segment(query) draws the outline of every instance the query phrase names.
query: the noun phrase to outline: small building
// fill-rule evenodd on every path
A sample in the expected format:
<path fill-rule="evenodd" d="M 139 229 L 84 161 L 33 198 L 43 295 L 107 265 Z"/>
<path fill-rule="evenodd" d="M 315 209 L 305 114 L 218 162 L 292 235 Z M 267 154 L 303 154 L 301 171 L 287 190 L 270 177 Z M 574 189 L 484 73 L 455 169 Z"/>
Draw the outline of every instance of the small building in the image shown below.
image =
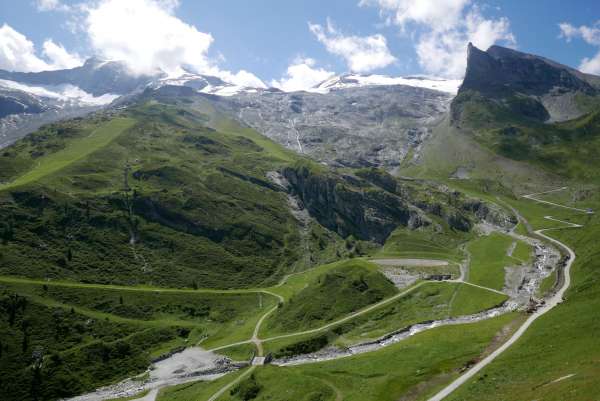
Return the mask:
<path fill-rule="evenodd" d="M 435 281 L 444 281 L 452 279 L 450 274 L 435 274 L 433 275 L 429 275 L 426 279 L 426 280 Z"/>

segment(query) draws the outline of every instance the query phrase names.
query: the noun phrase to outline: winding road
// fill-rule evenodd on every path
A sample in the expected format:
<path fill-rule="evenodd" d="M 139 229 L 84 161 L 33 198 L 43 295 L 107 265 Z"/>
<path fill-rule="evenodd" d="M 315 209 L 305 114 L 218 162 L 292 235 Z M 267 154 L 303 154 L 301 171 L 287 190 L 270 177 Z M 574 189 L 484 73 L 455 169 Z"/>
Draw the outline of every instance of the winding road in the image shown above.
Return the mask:
<path fill-rule="evenodd" d="M 546 300 L 546 303 L 531 315 L 517 331 L 501 346 L 489 355 L 476 364 L 470 369 L 427 401 L 441 401 L 473 377 L 521 338 L 521 337 L 531 325 L 536 320 L 562 302 L 565 293 L 570 285 L 570 269 L 576 258 L 574 251 L 563 243 L 551 237 L 547 236 L 544 232 L 561 229 L 570 228 L 580 228 L 580 225 L 555 219 L 550 216 L 545 216 L 546 219 L 566 224 L 566 227 L 560 227 L 543 229 L 534 231 L 534 233 L 541 237 L 565 250 L 568 253 L 569 257 L 564 268 L 564 281 L 562 286 L 553 296 Z M 590 213 L 590 211 L 582 209 L 574 208 L 535 198 L 535 196 L 547 193 L 560 191 L 568 188 L 566 186 L 561 188 L 536 194 L 524 195 L 523 197 L 537 202 L 565 208 L 586 213 Z"/>

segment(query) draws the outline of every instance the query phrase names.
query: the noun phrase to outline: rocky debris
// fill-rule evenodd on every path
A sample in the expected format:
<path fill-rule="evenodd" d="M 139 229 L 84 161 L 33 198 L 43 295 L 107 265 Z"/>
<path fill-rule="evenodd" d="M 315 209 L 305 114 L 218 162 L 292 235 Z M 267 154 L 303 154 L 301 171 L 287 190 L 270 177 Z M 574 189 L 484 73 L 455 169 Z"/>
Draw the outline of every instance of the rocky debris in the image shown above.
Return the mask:
<path fill-rule="evenodd" d="M 408 271 L 399 267 L 384 267 L 379 270 L 399 289 L 402 289 L 408 287 L 417 281 L 422 276 L 413 272 Z"/>
<path fill-rule="evenodd" d="M 101 388 L 91 393 L 71 398 L 68 401 L 100 401 L 110 399 L 133 396 L 147 390 L 154 391 L 163 387 L 201 380 L 214 380 L 232 371 L 240 369 L 248 365 L 248 362 L 233 362 L 229 359 L 197 347 L 191 347 L 179 352 L 175 352 L 153 364 L 147 372 L 147 377 L 141 376 L 125 380 L 119 383 Z"/>
<path fill-rule="evenodd" d="M 346 348 L 328 347 L 314 353 L 283 358 L 274 360 L 272 364 L 280 366 L 290 366 L 342 358 L 377 350 L 399 342 L 414 335 L 433 328 L 442 326 L 472 323 L 492 318 L 514 310 L 519 306 L 511 302 L 507 302 L 500 306 L 476 314 L 454 318 L 423 322 L 406 327 L 375 340 L 354 345 Z"/>
<path fill-rule="evenodd" d="M 211 99 L 224 111 L 273 140 L 291 149 L 336 167 L 381 167 L 391 171 L 398 167 L 409 153 L 416 157 L 421 145 L 430 136 L 432 127 L 438 124 L 448 110 L 453 94 L 422 88 L 399 85 L 380 85 L 340 89 L 326 93 L 258 91 L 254 93 L 240 93 L 235 96 Z"/>
<path fill-rule="evenodd" d="M 504 230 L 512 228 L 519 222 L 513 214 L 508 214 L 502 209 L 496 205 L 484 202 L 478 199 L 470 198 L 464 202 L 462 208 L 467 211 L 475 214 L 480 220 L 495 226 L 497 226 Z"/>

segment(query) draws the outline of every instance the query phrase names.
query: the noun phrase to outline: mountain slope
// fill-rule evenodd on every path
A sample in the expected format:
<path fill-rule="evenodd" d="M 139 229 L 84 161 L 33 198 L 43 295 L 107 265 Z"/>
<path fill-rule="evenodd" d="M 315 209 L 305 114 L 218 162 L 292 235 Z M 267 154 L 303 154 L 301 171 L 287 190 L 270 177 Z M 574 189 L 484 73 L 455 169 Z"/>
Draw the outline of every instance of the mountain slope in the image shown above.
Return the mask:
<path fill-rule="evenodd" d="M 403 184 L 377 170 L 339 174 L 300 157 L 219 113 L 210 101 L 190 88 L 166 86 L 155 91 L 149 89 L 123 109 L 47 126 L 4 150 L 0 156 L 0 189 L 3 244 L 0 273 L 41 278 L 64 278 L 94 282 L 127 284 L 150 283 L 179 287 L 247 287 L 273 281 L 289 270 L 334 260 L 355 251 L 343 239 L 366 241 L 365 250 L 383 243 L 392 231 L 399 227 L 414 229 L 430 225 L 438 230 L 469 231 L 474 223 L 486 217 L 465 206 L 472 201 L 465 199 L 447 205 L 447 190 L 424 182 Z M 428 191 L 429 197 L 421 198 L 420 191 Z"/>
<path fill-rule="evenodd" d="M 298 92 L 244 93 L 233 97 L 213 99 L 219 108 L 273 140 L 286 147 L 335 167 L 381 167 L 391 171 L 397 168 L 404 159 L 418 157 L 420 146 L 430 135 L 431 130 L 448 110 L 453 94 L 428 89 L 401 85 L 366 85 L 332 90 L 322 93 Z"/>
<path fill-rule="evenodd" d="M 424 146 L 423 164 L 410 166 L 407 170 L 421 174 L 423 170 L 436 171 L 437 176 L 494 178 L 516 187 L 556 185 L 571 179 L 584 181 L 598 176 L 599 166 L 596 155 L 600 145 L 600 128 L 598 116 L 600 109 L 600 92 L 597 87 L 599 77 L 592 76 L 543 58 L 495 46 L 484 52 L 470 45 L 466 78 L 452 104 L 448 122 L 435 131 L 431 141 Z"/>

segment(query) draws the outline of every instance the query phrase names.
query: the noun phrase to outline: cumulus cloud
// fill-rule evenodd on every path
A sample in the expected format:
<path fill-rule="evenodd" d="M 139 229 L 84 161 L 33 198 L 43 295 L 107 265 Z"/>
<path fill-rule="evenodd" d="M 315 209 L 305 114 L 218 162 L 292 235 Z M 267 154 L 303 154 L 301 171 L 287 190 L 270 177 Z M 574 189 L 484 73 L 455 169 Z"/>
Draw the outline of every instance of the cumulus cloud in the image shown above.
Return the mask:
<path fill-rule="evenodd" d="M 578 27 L 572 25 L 568 23 L 560 23 L 559 26 L 561 32 L 559 36 L 569 41 L 575 38 L 579 38 L 583 39 L 586 43 L 597 46 L 600 46 L 600 21 L 597 21 L 593 26 L 587 26 L 583 25 Z"/>
<path fill-rule="evenodd" d="M 450 78 L 461 78 L 464 74 L 466 67 L 466 49 L 468 42 L 472 42 L 475 46 L 485 49 L 495 43 L 500 43 L 510 46 L 516 46 L 516 40 L 510 29 L 510 24 L 507 18 L 490 19 L 485 18 L 480 8 L 470 0 L 361 0 L 359 4 L 363 6 L 376 6 L 388 23 L 397 25 L 403 33 L 412 33 L 415 38 L 415 48 L 419 63 L 426 72 Z"/>
<path fill-rule="evenodd" d="M 377 34 L 369 36 L 347 36 L 341 33 L 328 18 L 326 27 L 316 24 L 309 23 L 309 29 L 326 48 L 331 53 L 344 58 L 348 67 L 352 72 L 363 73 L 388 66 L 397 60 L 390 52 L 388 48 L 386 39 L 383 35 Z"/>
<path fill-rule="evenodd" d="M 558 24 L 561 32 L 559 36 L 569 41 L 576 38 L 580 38 L 589 44 L 600 48 L 600 21 L 597 21 L 594 25 L 590 26 L 583 25 L 578 27 L 572 25 L 568 23 L 564 23 Z M 592 74 L 600 74 L 600 49 L 596 55 L 590 58 L 584 58 L 581 62 L 579 68 L 581 71 Z"/>
<path fill-rule="evenodd" d="M 158 68 L 171 72 L 183 65 L 193 66 L 201 71 L 210 68 L 207 52 L 213 41 L 213 37 L 209 34 L 198 31 L 194 26 L 185 23 L 173 15 L 174 5 L 162 2 L 147 0 L 103 0 L 96 7 L 90 8 L 87 15 L 87 33 L 94 50 L 106 58 L 125 61 L 137 73 L 153 73 Z"/>
<path fill-rule="evenodd" d="M 426 25 L 440 30 L 451 29 L 455 27 L 461 18 L 465 7 L 471 0 L 420 0 L 416 1 L 412 0 L 361 0 L 358 5 L 365 6 L 378 6 L 384 16 L 386 16 L 388 23 L 393 23 L 404 29 L 411 23 L 417 23 Z"/>
<path fill-rule="evenodd" d="M 71 68 L 82 64 L 81 58 L 76 54 L 70 53 L 61 45 L 56 43 L 49 39 L 44 42 L 42 55 L 46 58 L 40 58 L 36 53 L 35 45 L 24 35 L 15 30 L 5 23 L 0 29 L 0 69 L 15 71 L 37 72 L 47 70 L 53 70 L 65 68 Z"/>
<path fill-rule="evenodd" d="M 86 9 L 85 28 L 93 50 L 105 58 L 124 61 L 135 74 L 153 74 L 159 69 L 169 73 L 175 73 L 183 68 L 189 69 L 199 73 L 217 76 L 226 81 L 237 84 L 264 87 L 264 83 L 254 75 L 246 71 L 234 73 L 221 70 L 207 54 L 214 40 L 211 34 L 199 31 L 195 26 L 186 23 L 174 15 L 179 4 L 178 0 L 100 0 L 97 4 Z"/>
<path fill-rule="evenodd" d="M 83 65 L 83 60 L 78 54 L 69 52 L 60 44 L 55 43 L 52 39 L 47 39 L 43 44 L 43 55 L 49 60 L 51 65 L 50 69 L 68 69 Z"/>
<path fill-rule="evenodd" d="M 38 11 L 61 11 L 66 12 L 71 10 L 70 6 L 61 2 L 60 0 L 37 0 L 36 4 Z"/>
<path fill-rule="evenodd" d="M 298 58 L 288 67 L 285 76 L 279 80 L 275 80 L 271 81 L 271 86 L 282 90 L 288 92 L 307 90 L 335 75 L 334 72 L 328 71 L 322 68 L 316 68 L 316 63 L 314 59 L 308 58 Z"/>

